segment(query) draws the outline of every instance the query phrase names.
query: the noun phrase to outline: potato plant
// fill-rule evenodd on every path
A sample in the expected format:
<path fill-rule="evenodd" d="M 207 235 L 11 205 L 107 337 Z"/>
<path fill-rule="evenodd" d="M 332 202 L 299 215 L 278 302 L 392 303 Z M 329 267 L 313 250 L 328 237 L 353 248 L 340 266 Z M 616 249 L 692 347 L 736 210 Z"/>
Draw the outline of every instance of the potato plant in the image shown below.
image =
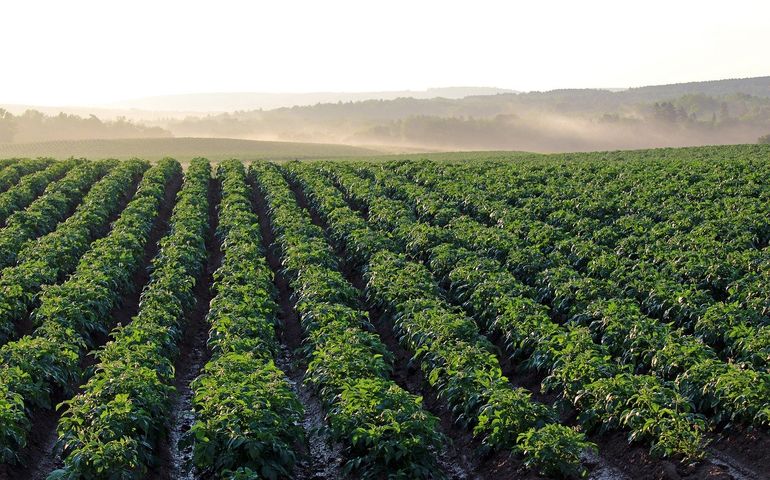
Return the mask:
<path fill-rule="evenodd" d="M 136 160 L 122 163 L 94 185 L 72 215 L 58 225 L 54 231 L 32 242 L 28 242 L 18 255 L 17 263 L 0 271 L 0 343 L 3 343 L 13 336 L 15 324 L 28 314 L 42 286 L 56 283 L 75 268 L 78 260 L 85 252 L 96 237 L 102 235 L 109 226 L 110 217 L 117 214 L 123 200 L 129 193 L 131 186 L 135 184 L 148 167 L 146 162 Z"/>
<path fill-rule="evenodd" d="M 366 315 L 357 304 L 357 292 L 344 278 L 338 269 L 337 260 L 321 229 L 312 223 L 308 213 L 299 207 L 287 183 L 274 165 L 253 164 L 250 171 L 269 206 L 270 218 L 276 232 L 281 258 L 297 301 L 297 309 L 309 342 L 308 350 L 309 360 L 306 382 L 318 391 L 326 408 L 331 435 L 345 446 L 345 470 L 358 478 L 434 478 L 442 476 L 436 464 L 435 451 L 443 439 L 437 429 L 438 419 L 421 408 L 421 398 L 404 391 L 390 379 L 391 363 L 385 347 L 377 335 L 364 328 L 367 323 Z"/>
<path fill-rule="evenodd" d="M 40 195 L 51 182 L 58 180 L 63 177 L 66 173 L 81 162 L 81 160 L 71 159 L 66 161 L 54 162 L 43 170 L 34 172 L 26 175 L 21 178 L 19 182 L 0 195 L 0 225 L 4 224 L 10 214 L 26 207 L 36 198 Z"/>
<path fill-rule="evenodd" d="M 721 362 L 717 360 L 722 346 L 707 322 L 714 322 L 710 312 L 721 312 L 711 293 L 697 285 L 684 281 L 686 276 L 673 272 L 671 261 L 652 269 L 643 263 L 628 271 L 621 265 L 629 262 L 591 239 L 571 238 L 564 227 L 580 220 L 556 222 L 557 213 L 563 217 L 569 215 L 561 210 L 550 215 L 550 224 L 529 218 L 532 213 L 505 206 L 507 218 L 502 223 L 525 226 L 522 220 L 510 220 L 515 213 L 522 213 L 529 219 L 528 230 L 534 225 L 543 226 L 537 233 L 539 240 L 522 233 L 518 239 L 505 228 L 488 228 L 480 221 L 468 220 L 454 228 L 459 244 L 478 251 L 480 244 L 486 256 L 522 261 L 518 253 L 525 243 L 544 259 L 543 268 L 526 273 L 514 270 L 521 281 L 535 288 L 534 298 L 577 324 L 590 325 L 594 338 L 610 347 L 610 352 L 638 371 L 650 371 L 665 381 L 673 381 L 702 412 L 709 415 L 718 424 L 737 422 L 753 425 L 766 425 L 769 403 L 761 399 L 770 397 L 770 375 L 764 370 L 762 360 L 767 351 L 767 333 L 760 316 L 745 307 L 732 315 L 731 325 L 723 325 L 724 331 L 729 332 L 728 345 L 738 346 L 726 352 L 753 363 L 748 369 L 722 354 Z M 470 202 L 467 198 L 499 205 L 501 196 L 476 189 L 471 196 L 462 189 L 464 182 L 443 182 L 430 175 L 430 166 L 421 165 L 425 171 L 421 181 L 433 185 L 451 198 L 463 198 L 463 210 L 476 213 L 480 220 L 488 217 L 481 203 Z M 426 203 L 425 196 L 432 198 L 440 194 L 410 182 L 379 174 L 388 191 L 416 205 Z M 736 231 L 737 244 L 753 245 L 741 231 Z M 600 258 L 604 267 L 596 275 L 592 270 L 593 258 Z M 747 220 L 754 226 L 759 220 L 750 209 Z M 528 254 L 524 263 L 529 263 L 533 256 Z M 735 230 L 731 224 L 719 227 Z M 731 164 L 727 170 L 735 170 L 736 166 Z"/>
<path fill-rule="evenodd" d="M 0 171 L 0 192 L 4 192 L 17 183 L 22 177 L 46 168 L 55 163 L 52 159 L 36 159 L 34 160 L 7 160 L 4 167 Z"/>
<path fill-rule="evenodd" d="M 214 274 L 216 294 L 211 302 L 208 319 L 211 326 L 208 345 L 213 357 L 205 366 L 202 375 L 193 382 L 195 422 L 187 435 L 193 446 L 194 463 L 200 470 L 226 477 L 240 469 L 235 478 L 246 476 L 246 469 L 252 471 L 255 478 L 273 479 L 290 477 L 297 458 L 296 447 L 303 441 L 304 431 L 302 427 L 303 407 L 285 375 L 273 362 L 279 348 L 275 330 L 278 322 L 272 273 L 263 252 L 257 216 L 253 211 L 244 167 L 239 161 L 226 161 L 219 166 L 217 175 L 222 181 L 222 198 L 219 208 L 219 223 L 217 234 L 222 243 L 223 262 Z"/>
<path fill-rule="evenodd" d="M 33 312 L 40 325 L 31 334 L 6 344 L 0 350 L 0 416 L 0 449 L 6 462 L 17 462 L 17 452 L 25 446 L 31 424 L 28 417 L 33 407 L 51 409 L 51 393 L 56 388 L 71 396 L 73 384 L 81 379 L 81 360 L 89 347 L 93 333 L 107 331 L 110 323 L 109 313 L 123 295 L 133 287 L 131 280 L 132 274 L 138 266 L 167 184 L 180 167 L 176 161 L 162 161 L 146 172 L 135 195 L 113 225 L 108 235 L 92 243 L 89 250 L 80 260 L 73 274 L 63 283 L 46 288 L 40 295 L 40 306 Z"/>
<path fill-rule="evenodd" d="M 0 267 L 4 268 L 16 262 L 18 252 L 22 249 L 26 242 L 52 231 L 61 220 L 65 219 L 98 179 L 102 177 L 117 164 L 113 161 L 98 161 L 94 162 L 85 162 L 68 172 L 63 178 L 48 185 L 43 194 L 34 201 L 25 209 L 11 214 L 4 227 L 0 231 Z"/>
<path fill-rule="evenodd" d="M 555 479 L 585 476 L 593 436 L 614 430 L 679 468 L 707 459 L 709 441 L 743 440 L 770 427 L 770 202 L 768 149 L 756 145 L 554 155 L 469 154 L 460 161 L 388 159 L 253 164 L 248 171 L 239 160 L 222 161 L 215 174 L 223 187 L 216 236 L 223 254 L 206 307 L 196 297 L 210 250 L 212 185 L 210 164 L 201 158 L 191 162 L 169 224 L 157 222 L 162 199 L 183 172 L 178 162 L 56 160 L 0 160 L 0 462 L 10 464 L 30 458 L 29 439 L 55 433 L 37 422 L 61 398 L 60 443 L 63 465 L 50 479 L 125 479 L 154 477 L 168 470 L 171 456 L 191 454 L 191 466 L 204 478 L 284 480 L 314 467 L 329 467 L 353 478 L 442 479 L 450 445 L 441 432 L 452 421 L 451 434 L 465 430 L 484 471 L 489 458 L 512 460 L 518 472 L 528 468 Z M 340 448 L 340 465 L 309 465 L 302 400 L 307 393 L 318 397 L 325 416 L 323 436 Z M 191 385 L 193 410 L 168 422 L 177 398 L 174 386 L 187 376 L 174 371 L 181 353 L 192 351 L 208 362 Z M 288 319 L 301 328 L 302 345 L 290 352 L 281 341 L 278 303 L 294 306 Z M 137 271 L 144 263 L 153 226 L 170 229 L 150 265 L 148 285 L 135 285 Z M 117 327 L 111 313 L 144 286 L 137 316 Z M 302 386 L 293 385 L 280 367 L 287 358 L 306 367 Z M 209 337 L 184 336 L 190 318 L 199 318 L 208 311 Z M 270 252 L 264 251 L 259 219 L 267 223 L 276 235 Z M 519 372 L 541 379 L 540 389 L 516 386 Z M 170 442 L 188 417 L 194 422 L 178 447 Z M 278 279 L 267 261 L 275 252 L 280 263 Z M 267 206 L 266 220 L 257 218 L 254 203 Z M 416 383 L 430 393 L 430 403 L 415 394 Z M 393 339 L 403 346 L 395 352 L 386 347 Z M 95 365 L 85 358 L 95 350 Z"/>
<path fill-rule="evenodd" d="M 514 389 L 504 376 L 490 344 L 480 333 L 475 323 L 445 303 L 440 289 L 425 267 L 389 250 L 381 250 L 366 261 L 367 294 L 369 299 L 391 315 L 396 335 L 420 365 L 428 382 L 437 392 L 439 398 L 447 403 L 457 422 L 472 429 L 487 447 L 518 451 L 519 435 L 532 430 L 537 431 L 557 421 L 556 411 L 531 399 L 531 393 L 523 389 Z M 358 239 L 372 238 L 373 232 L 366 234 L 343 233 L 344 228 L 370 228 L 354 221 L 336 222 L 342 216 L 355 217 L 355 213 L 346 207 L 336 191 L 316 176 L 304 175 L 298 165 L 292 172 L 308 193 L 314 206 L 331 224 L 330 228 L 334 236 L 345 240 L 345 248 Z M 578 455 L 590 445 L 581 434 L 559 424 L 547 430 L 553 435 L 562 434 L 560 461 L 567 459 L 571 467 L 560 467 L 566 472 L 580 474 L 584 471 Z M 545 471 L 556 471 L 557 467 L 531 459 L 532 464 Z M 406 244 L 401 238 L 391 245 Z"/>
<path fill-rule="evenodd" d="M 64 451 L 64 467 L 53 474 L 52 478 L 142 478 L 155 460 L 153 447 L 163 434 L 174 388 L 171 384 L 174 377 L 173 361 L 185 322 L 185 315 L 195 304 L 194 287 L 203 272 L 207 255 L 205 240 L 209 225 L 208 204 L 211 169 L 207 160 L 197 159 L 190 164 L 171 216 L 169 233 L 160 240 L 160 253 L 153 259 L 150 281 L 142 292 L 139 311 L 129 324 L 116 327 L 112 333 L 113 339 L 97 352 L 98 363 L 95 374 L 83 387 L 83 392 L 64 403 L 66 408 L 59 423 L 60 443 Z M 104 259 L 110 261 L 114 268 L 120 264 L 113 255 Z M 86 330 L 91 330 L 89 319 L 84 318 Z"/>

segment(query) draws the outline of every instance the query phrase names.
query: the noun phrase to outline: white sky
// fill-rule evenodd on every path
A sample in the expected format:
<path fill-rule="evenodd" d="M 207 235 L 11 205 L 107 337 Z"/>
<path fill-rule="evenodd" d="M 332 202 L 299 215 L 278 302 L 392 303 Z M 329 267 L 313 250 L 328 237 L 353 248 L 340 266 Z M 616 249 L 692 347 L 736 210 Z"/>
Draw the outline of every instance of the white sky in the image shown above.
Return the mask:
<path fill-rule="evenodd" d="M 429 1 L 425 0 L 353 1 L 324 0 L 306 1 L 198 1 L 156 0 L 152 1 L 4 0 L 0 5 L 0 102 L 55 105 L 94 104 L 152 95 L 179 93 L 242 91 L 283 92 L 393 90 L 448 86 L 493 86 L 523 90 L 543 90 L 564 87 L 624 87 L 685 81 L 770 75 L 770 2 L 757 0 L 705 1 L 676 0 L 618 1 Z"/>

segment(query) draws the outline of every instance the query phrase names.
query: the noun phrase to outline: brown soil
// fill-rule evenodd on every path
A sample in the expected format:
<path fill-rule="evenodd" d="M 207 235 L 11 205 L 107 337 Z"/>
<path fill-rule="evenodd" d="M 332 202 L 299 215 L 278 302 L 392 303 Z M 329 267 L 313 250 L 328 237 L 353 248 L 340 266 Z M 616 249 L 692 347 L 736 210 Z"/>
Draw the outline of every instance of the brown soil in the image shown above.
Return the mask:
<path fill-rule="evenodd" d="M 221 246 L 216 236 L 218 221 L 217 209 L 221 198 L 221 183 L 213 178 L 209 183 L 208 201 L 209 205 L 208 217 L 209 227 L 206 240 L 207 256 L 206 263 L 201 277 L 194 287 L 195 305 L 187 315 L 183 336 L 179 345 L 179 354 L 174 363 L 175 375 L 173 384 L 176 393 L 172 401 L 172 407 L 166 422 L 167 434 L 156 447 L 159 462 L 147 475 L 147 479 L 176 480 L 198 478 L 197 472 L 192 466 L 192 447 L 184 445 L 183 438 L 195 420 L 192 410 L 192 400 L 194 393 L 190 384 L 200 373 L 202 368 L 211 356 L 206 344 L 208 336 L 209 326 L 206 318 L 213 295 L 213 274 L 220 265 L 222 260 Z"/>
<path fill-rule="evenodd" d="M 327 241 L 333 246 L 340 261 L 342 275 L 359 291 L 359 302 L 362 308 L 368 312 L 369 319 L 381 339 L 393 356 L 393 365 L 392 380 L 402 388 L 412 393 L 423 397 L 423 407 L 440 420 L 440 429 L 447 439 L 441 451 L 437 452 L 439 466 L 451 480 L 486 478 L 478 474 L 479 468 L 477 450 L 478 445 L 471 445 L 471 436 L 466 430 L 455 424 L 445 404 L 437 400 L 435 393 L 428 385 L 419 367 L 411 362 L 411 355 L 398 341 L 393 332 L 392 323 L 381 310 L 365 301 L 365 282 L 360 269 L 346 262 L 344 252 L 327 237 Z M 290 186 L 300 207 L 308 212 L 314 224 L 328 232 L 328 226 L 311 207 L 303 191 L 295 184 L 290 181 Z"/>
<path fill-rule="evenodd" d="M 729 435 L 717 438 L 713 447 L 709 449 L 710 457 L 704 461 L 696 464 L 685 464 L 681 462 L 655 458 L 651 456 L 647 447 L 637 444 L 629 445 L 624 432 L 612 432 L 602 435 L 594 435 L 589 439 L 598 445 L 599 455 L 586 462 L 591 470 L 590 478 L 622 478 L 651 480 L 664 479 L 745 480 L 749 479 L 770 478 L 770 462 L 766 452 L 770 451 L 770 440 L 766 432 L 749 432 L 745 431 L 734 431 Z M 555 397 L 549 394 L 544 397 L 539 387 L 534 385 L 533 379 L 528 380 L 524 377 L 523 387 L 530 383 L 535 398 L 550 404 Z M 576 411 L 567 411 L 561 417 L 568 424 L 577 424 Z M 517 380 L 511 376 L 513 365 L 507 362 L 501 362 L 504 372 L 515 385 Z M 560 324 L 567 320 L 565 316 L 552 313 L 553 320 Z M 502 345 L 493 338 L 493 342 L 503 351 Z"/>
<path fill-rule="evenodd" d="M 32 426 L 27 445 L 19 454 L 23 462 L 14 466 L 0 466 L 0 480 L 24 479 L 29 480 L 44 480 L 51 471 L 62 466 L 60 451 L 56 448 L 57 436 L 56 427 L 62 411 L 37 408 L 31 414 Z M 138 313 L 139 299 L 143 286 L 149 281 L 149 268 L 151 260 L 158 252 L 160 239 L 168 229 L 168 223 L 175 200 L 175 196 L 181 185 L 182 179 L 179 174 L 169 182 L 159 212 L 149 236 L 140 266 L 133 275 L 134 290 L 123 296 L 119 306 L 110 312 L 110 317 L 113 321 L 111 327 L 120 323 L 125 325 Z M 71 392 L 80 393 L 83 382 L 79 385 L 75 384 L 70 385 L 70 392 L 56 391 L 52 396 L 52 405 L 56 405 L 72 396 Z M 80 363 L 86 379 L 91 376 L 96 360 L 93 355 L 86 355 Z M 105 344 L 108 338 L 105 334 L 93 335 L 92 342 L 96 348 Z"/>
<path fill-rule="evenodd" d="M 750 430 L 743 427 L 736 427 L 728 431 L 723 432 L 715 438 L 710 450 L 713 463 L 720 465 L 725 464 L 741 473 L 747 478 L 761 478 L 770 479 L 770 434 L 766 431 L 761 431 L 756 429 Z"/>
<path fill-rule="evenodd" d="M 332 480 L 349 478 L 343 475 L 341 468 L 343 461 L 340 444 L 331 441 L 325 431 L 325 416 L 321 401 L 313 391 L 305 386 L 304 377 L 308 361 L 300 351 L 303 346 L 304 335 L 295 306 L 291 290 L 283 271 L 274 235 L 267 212 L 267 204 L 259 189 L 252 185 L 254 207 L 259 217 L 263 245 L 268 263 L 274 274 L 274 283 L 278 292 L 279 318 L 282 326 L 278 333 L 282 348 L 281 354 L 276 360 L 277 366 L 283 370 L 291 381 L 295 392 L 302 402 L 305 409 L 305 416 L 302 423 L 305 430 L 306 443 L 298 446 L 300 459 L 291 478 L 299 480 Z"/>
<path fill-rule="evenodd" d="M 743 463 L 728 455 L 721 458 L 721 453 L 712 449 L 710 458 L 706 461 L 695 464 L 684 464 L 680 462 L 654 458 L 650 456 L 647 448 L 638 444 L 628 445 L 625 433 L 616 431 L 592 437 L 592 441 L 596 442 L 606 458 L 610 460 L 611 465 L 621 472 L 628 478 L 636 480 L 742 480 L 770 478 L 767 474 L 768 468 L 766 464 L 762 470 L 754 469 L 754 465 Z"/>

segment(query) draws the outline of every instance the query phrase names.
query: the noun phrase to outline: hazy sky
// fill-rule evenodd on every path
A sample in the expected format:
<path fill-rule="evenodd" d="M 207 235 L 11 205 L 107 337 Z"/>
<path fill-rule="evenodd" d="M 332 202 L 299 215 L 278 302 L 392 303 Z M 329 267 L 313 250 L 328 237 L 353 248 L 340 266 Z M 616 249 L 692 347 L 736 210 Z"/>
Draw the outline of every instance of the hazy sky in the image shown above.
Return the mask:
<path fill-rule="evenodd" d="M 722 1 L 651 0 L 634 2 L 608 1 L 379 1 L 200 1 L 152 0 L 114 1 L 8 0 L 1 5 L 0 102 L 59 105 L 100 103 L 157 94 L 235 91 L 287 92 L 396 90 L 448 86 L 493 86 L 525 90 L 542 90 L 563 87 L 623 87 L 684 81 L 770 75 L 770 2 L 742 0 Z"/>

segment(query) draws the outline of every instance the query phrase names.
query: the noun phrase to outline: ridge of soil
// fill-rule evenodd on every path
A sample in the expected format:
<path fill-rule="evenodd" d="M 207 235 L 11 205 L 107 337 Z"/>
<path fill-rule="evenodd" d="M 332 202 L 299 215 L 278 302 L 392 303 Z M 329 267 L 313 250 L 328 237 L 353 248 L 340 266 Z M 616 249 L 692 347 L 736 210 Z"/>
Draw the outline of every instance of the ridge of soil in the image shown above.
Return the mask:
<path fill-rule="evenodd" d="M 0 465 L 0 480 L 24 479 L 29 480 L 44 480 L 50 472 L 62 466 L 61 452 L 56 448 L 57 436 L 56 427 L 63 410 L 34 408 L 31 415 L 32 425 L 27 445 L 19 454 L 23 462 L 16 465 Z M 111 328 L 119 323 L 125 325 L 138 313 L 140 293 L 149 280 L 149 268 L 152 260 L 159 250 L 159 241 L 168 229 L 168 222 L 175 203 L 176 194 L 182 184 L 182 175 L 176 175 L 168 183 L 156 218 L 149 235 L 139 267 L 132 277 L 133 290 L 123 296 L 118 306 L 110 312 L 109 316 L 112 320 Z M 69 385 L 71 393 L 80 394 L 85 380 L 91 376 L 91 371 L 97 362 L 94 355 L 88 354 L 81 361 L 81 367 L 84 374 L 84 381 Z M 58 390 L 52 393 L 52 405 L 55 406 L 74 395 Z M 106 334 L 93 335 L 94 350 L 106 343 L 109 338 Z"/>
<path fill-rule="evenodd" d="M 186 322 L 179 346 L 179 353 L 174 363 L 175 373 L 173 385 L 176 390 L 166 424 L 167 434 L 156 447 L 159 463 L 148 473 L 147 478 L 167 480 L 195 479 L 199 476 L 192 464 L 192 446 L 181 445 L 185 434 L 191 427 L 195 420 L 192 408 L 193 391 L 190 384 L 200 373 L 203 367 L 210 357 L 210 352 L 207 347 L 209 328 L 207 316 L 213 294 L 213 274 L 221 264 L 223 255 L 216 234 L 219 221 L 217 211 L 221 198 L 221 181 L 212 178 L 209 182 L 208 197 L 208 229 L 205 241 L 207 252 L 207 259 L 202 274 L 194 286 L 195 305 L 191 311 L 186 313 Z"/>
<path fill-rule="evenodd" d="M 766 461 L 766 452 L 770 450 L 770 437 L 766 432 L 742 428 L 735 428 L 723 434 L 710 434 L 706 441 L 714 441 L 713 447 L 708 448 L 709 457 L 702 461 L 694 464 L 686 464 L 680 461 L 656 458 L 651 455 L 648 448 L 637 443 L 629 444 L 623 431 L 618 431 L 592 435 L 588 438 L 599 446 L 599 455 L 590 455 L 587 464 L 591 466 L 592 472 L 613 470 L 617 474 L 633 480 L 642 479 L 664 479 L 745 480 L 757 478 L 770 478 L 770 462 Z M 574 410 L 569 409 L 562 414 L 562 420 L 571 425 L 578 425 L 577 416 Z M 546 302 L 553 320 L 562 325 L 567 321 L 565 315 L 556 313 L 550 302 Z M 505 352 L 505 347 L 493 336 L 488 336 L 501 352 Z M 517 367 L 510 361 L 503 362 L 501 356 L 501 364 L 505 365 L 504 372 Z M 534 391 L 538 392 L 533 398 L 541 397 L 539 385 Z M 335 185 L 344 197 L 342 186 L 335 182 Z M 552 394 L 546 394 L 546 399 L 557 397 Z M 600 478 L 607 478 L 602 473 Z"/>
<path fill-rule="evenodd" d="M 616 436 L 600 435 L 593 435 L 588 438 L 599 446 L 599 454 L 585 454 L 584 463 L 589 470 L 589 478 L 598 480 L 627 479 L 635 480 L 640 479 L 693 478 L 714 479 L 734 477 L 722 477 L 722 469 L 709 464 L 701 465 L 696 469 L 682 465 L 676 466 L 671 462 L 653 459 L 646 448 L 638 445 L 629 445 L 623 433 L 619 432 Z M 532 398 L 548 405 L 554 405 L 558 399 L 558 394 L 541 392 L 540 384 L 543 375 L 536 372 L 521 372 L 518 363 L 511 360 L 500 338 L 485 333 L 498 351 L 496 353 L 503 373 L 512 385 L 524 387 L 533 393 Z M 500 479 L 511 478 L 544 478 L 526 470 L 519 459 L 504 452 L 486 453 L 486 459 L 480 465 L 480 475 L 490 478 Z M 345 195 L 344 190 L 338 182 L 333 181 L 334 187 L 339 191 L 350 208 L 360 213 L 367 219 L 367 210 L 356 205 Z M 468 432 L 463 432 L 465 437 L 463 452 L 475 447 L 477 452 L 483 452 L 480 443 Z M 576 425 L 576 412 L 566 409 L 561 416 L 563 423 Z M 614 451 L 608 456 L 607 451 Z M 693 469 L 696 476 L 692 477 Z"/>
<path fill-rule="evenodd" d="M 411 355 L 398 341 L 393 331 L 393 325 L 381 309 L 373 307 L 365 298 L 365 283 L 360 266 L 353 265 L 345 259 L 344 252 L 326 235 L 327 241 L 333 248 L 339 260 L 340 269 L 343 277 L 359 291 L 359 304 L 368 313 L 370 321 L 382 341 L 393 356 L 393 370 L 391 379 L 402 388 L 411 393 L 422 397 L 423 408 L 438 418 L 441 432 L 448 439 L 442 446 L 441 451 L 436 452 L 439 466 L 450 480 L 482 479 L 487 477 L 479 473 L 479 457 L 476 452 L 478 445 L 472 445 L 472 436 L 453 421 L 451 413 L 442 402 L 438 401 L 435 393 L 425 380 L 421 370 L 411 360 Z M 286 178 L 299 206 L 308 212 L 313 223 L 328 233 L 328 226 L 310 205 L 304 192 L 296 183 Z M 507 477 L 496 476 L 491 478 L 503 479 Z M 517 474 L 514 478 L 524 478 Z"/>
<path fill-rule="evenodd" d="M 274 276 L 274 283 L 278 293 L 279 319 L 282 326 L 277 333 L 281 344 L 281 352 L 275 363 L 287 376 L 292 383 L 292 387 L 305 408 L 305 415 L 302 423 L 306 436 L 306 443 L 298 446 L 300 460 L 295 467 L 292 478 L 298 480 L 333 480 L 350 478 L 342 473 L 343 458 L 341 445 L 333 441 L 328 437 L 323 406 L 319 397 L 303 383 L 307 365 L 307 358 L 299 351 L 303 346 L 304 337 L 292 291 L 284 274 L 273 231 L 267 211 L 266 199 L 258 187 L 250 180 L 253 206 L 258 216 L 265 255 Z"/>

